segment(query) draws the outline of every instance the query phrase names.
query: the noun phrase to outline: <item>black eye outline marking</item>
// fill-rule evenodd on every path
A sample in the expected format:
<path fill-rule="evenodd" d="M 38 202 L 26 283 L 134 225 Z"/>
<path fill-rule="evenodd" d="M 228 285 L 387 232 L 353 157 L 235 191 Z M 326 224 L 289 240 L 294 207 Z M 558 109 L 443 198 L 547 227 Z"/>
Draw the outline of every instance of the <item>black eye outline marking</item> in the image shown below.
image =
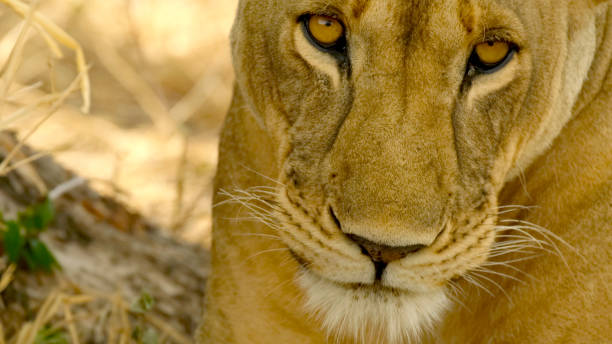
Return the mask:
<path fill-rule="evenodd" d="M 344 24 L 341 20 L 337 19 L 333 16 L 317 14 L 305 14 L 300 16 L 298 20 L 301 24 L 304 35 L 307 39 L 314 47 L 323 52 L 327 53 L 344 62 L 347 60 L 347 52 L 348 50 L 346 36 L 346 28 Z M 335 42 L 331 44 L 324 44 L 315 39 L 312 34 L 309 27 L 309 20 L 314 16 L 324 16 L 332 18 L 338 21 L 343 29 L 343 34 L 341 38 Z"/>
<path fill-rule="evenodd" d="M 497 72 L 504 68 L 514 57 L 519 50 L 517 45 L 509 42 L 504 42 L 509 45 L 509 50 L 505 57 L 499 62 L 495 64 L 487 64 L 481 61 L 476 51 L 476 47 L 474 47 L 468 61 L 469 68 L 480 74 L 492 74 Z M 490 42 L 484 42 L 478 44 L 488 43 Z"/>

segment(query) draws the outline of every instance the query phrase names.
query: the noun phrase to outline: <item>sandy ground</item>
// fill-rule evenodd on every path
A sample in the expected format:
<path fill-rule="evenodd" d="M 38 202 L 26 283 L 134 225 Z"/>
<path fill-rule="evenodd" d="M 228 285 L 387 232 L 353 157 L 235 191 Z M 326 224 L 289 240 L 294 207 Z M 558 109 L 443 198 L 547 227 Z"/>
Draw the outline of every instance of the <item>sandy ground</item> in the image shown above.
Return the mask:
<path fill-rule="evenodd" d="M 33 146 L 54 155 L 61 163 L 89 179 L 96 189 L 119 198 L 181 238 L 206 245 L 210 244 L 210 217 L 211 183 L 216 163 L 217 135 L 231 96 L 232 74 L 228 38 L 237 0 L 41 0 L 38 10 L 65 30 L 83 46 L 91 78 L 92 106 L 89 114 L 81 113 L 82 100 L 76 92 L 27 142 Z M 74 64 L 75 53 L 69 49 L 63 48 L 64 58 L 55 57 L 39 33 L 30 29 L 22 61 L 15 82 L 26 90 L 11 92 L 11 101 L 2 104 L 0 119 L 6 118 L 22 107 L 45 95 L 65 88 L 78 74 Z M 19 33 L 21 19 L 0 0 L 0 67 L 5 65 Z M 41 117 L 46 107 L 41 107 L 9 125 L 22 135 Z"/>

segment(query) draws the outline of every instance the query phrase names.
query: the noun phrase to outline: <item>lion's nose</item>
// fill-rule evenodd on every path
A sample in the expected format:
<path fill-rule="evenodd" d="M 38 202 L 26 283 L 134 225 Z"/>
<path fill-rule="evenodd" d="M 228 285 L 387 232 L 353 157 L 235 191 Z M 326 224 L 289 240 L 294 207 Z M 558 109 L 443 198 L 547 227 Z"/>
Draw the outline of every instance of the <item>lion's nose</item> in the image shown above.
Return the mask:
<path fill-rule="evenodd" d="M 348 234 L 348 237 L 359 245 L 362 249 L 364 254 L 368 255 L 374 262 L 382 262 L 387 264 L 393 261 L 401 259 L 407 256 L 407 255 L 425 247 L 425 245 L 413 245 L 400 247 L 396 247 L 378 244 L 357 235 Z"/>
<path fill-rule="evenodd" d="M 415 252 L 427 246 L 422 244 L 417 244 L 406 246 L 391 246 L 374 242 L 358 235 L 347 233 L 345 232 L 348 238 L 358 244 L 362 251 L 362 253 L 370 258 L 374 264 L 376 271 L 376 279 L 379 281 L 385 268 L 390 262 L 401 259 L 414 252 Z M 332 219 L 339 229 L 342 230 L 342 226 L 332 207 L 330 207 L 329 212 Z"/>
<path fill-rule="evenodd" d="M 400 247 L 396 247 L 378 244 L 357 235 L 348 234 L 347 236 L 361 247 L 363 254 L 369 256 L 375 265 L 376 273 L 376 279 L 379 281 L 388 263 L 404 258 L 409 254 L 417 251 L 420 249 L 425 247 L 425 245 L 413 245 Z"/>

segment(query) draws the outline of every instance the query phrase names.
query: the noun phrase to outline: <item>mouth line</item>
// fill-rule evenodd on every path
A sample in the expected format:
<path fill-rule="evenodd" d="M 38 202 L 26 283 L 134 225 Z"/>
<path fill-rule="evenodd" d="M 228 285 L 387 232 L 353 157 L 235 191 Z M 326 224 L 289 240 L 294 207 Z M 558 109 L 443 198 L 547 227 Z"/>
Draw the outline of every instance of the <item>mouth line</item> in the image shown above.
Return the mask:
<path fill-rule="evenodd" d="M 365 291 L 370 291 L 374 293 L 381 292 L 392 294 L 395 296 L 399 296 L 402 294 L 409 294 L 413 292 L 405 289 L 395 288 L 383 285 L 381 278 L 376 278 L 373 283 L 344 283 L 332 280 L 323 276 L 308 268 L 308 262 L 291 249 L 288 250 L 290 254 L 299 265 L 303 273 L 307 273 L 315 276 L 328 282 L 348 290 L 358 291 L 356 290 Z"/>
<path fill-rule="evenodd" d="M 411 295 L 416 293 L 410 291 L 397 288 L 389 287 L 382 284 L 382 282 L 378 280 L 371 284 L 361 284 L 357 283 L 353 284 L 340 283 L 332 281 L 334 283 L 348 290 L 359 291 L 365 291 L 369 292 L 373 294 L 378 294 L 383 293 L 386 295 L 392 295 L 396 297 L 399 297 L 403 295 Z"/>
<path fill-rule="evenodd" d="M 294 252 L 290 251 L 292 255 L 300 265 L 301 273 L 309 274 L 327 282 L 347 290 L 347 291 L 354 291 L 369 292 L 374 295 L 379 294 L 391 295 L 395 297 L 418 294 L 411 290 L 385 286 L 380 279 L 376 279 L 373 283 L 345 283 L 332 280 L 317 273 L 308 268 L 301 258 Z"/>

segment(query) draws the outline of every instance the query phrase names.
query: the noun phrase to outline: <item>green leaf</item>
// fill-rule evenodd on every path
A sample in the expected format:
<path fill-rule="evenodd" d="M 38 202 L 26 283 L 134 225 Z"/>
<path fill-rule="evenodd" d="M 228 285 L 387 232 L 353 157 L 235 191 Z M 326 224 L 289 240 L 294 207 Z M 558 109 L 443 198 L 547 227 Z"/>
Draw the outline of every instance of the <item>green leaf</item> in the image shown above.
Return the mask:
<path fill-rule="evenodd" d="M 40 330 L 35 337 L 34 344 L 67 344 L 69 343 L 67 339 L 65 332 L 60 329 L 54 329 L 47 325 Z"/>
<path fill-rule="evenodd" d="M 25 242 L 24 237 L 23 237 L 19 226 L 16 222 L 12 221 L 6 221 L 7 231 L 4 236 L 4 250 L 7 254 L 10 262 L 14 263 L 18 263 L 20 257 L 22 253 Z"/>
<path fill-rule="evenodd" d="M 151 310 L 155 304 L 155 300 L 154 299 L 150 294 L 146 292 L 142 292 L 140 297 L 139 298 L 131 307 L 131 311 L 135 313 L 145 313 Z"/>
<path fill-rule="evenodd" d="M 140 326 L 136 326 L 132 331 L 131 337 L 138 342 L 140 342 L 143 335 L 143 331 L 141 327 Z"/>
<path fill-rule="evenodd" d="M 42 230 L 46 229 L 54 219 L 55 211 L 54 206 L 51 200 L 48 197 L 44 202 L 33 207 L 33 213 L 34 223 L 37 229 Z"/>
<path fill-rule="evenodd" d="M 158 333 L 153 328 L 149 327 L 144 328 L 140 326 L 136 326 L 132 332 L 132 337 L 137 343 L 144 344 L 158 344 L 159 340 Z"/>
<path fill-rule="evenodd" d="M 37 231 L 36 228 L 32 214 L 31 209 L 27 209 L 27 210 L 18 214 L 18 221 L 19 225 L 25 229 L 28 235 L 29 234 L 36 234 Z"/>
<path fill-rule="evenodd" d="M 34 238 L 28 240 L 26 250 L 30 254 L 26 255 L 32 262 L 27 262 L 33 270 L 39 269 L 44 270 L 50 272 L 53 267 L 58 265 L 57 261 L 53 255 L 47 247 L 41 240 Z"/>
<path fill-rule="evenodd" d="M 47 228 L 54 218 L 55 210 L 51 199 L 47 199 L 42 203 L 32 206 L 23 212 L 19 213 L 18 218 L 19 223 L 25 228 L 29 235 L 35 235 Z"/>
<path fill-rule="evenodd" d="M 34 271 L 39 269 L 38 265 L 36 263 L 35 259 L 30 251 L 27 248 L 22 251 L 22 257 L 23 259 L 26 263 L 28 267 L 31 271 Z"/>
<path fill-rule="evenodd" d="M 142 335 L 141 339 L 143 344 L 158 344 L 158 335 L 156 331 L 152 328 L 151 327 L 147 327 Z"/>

